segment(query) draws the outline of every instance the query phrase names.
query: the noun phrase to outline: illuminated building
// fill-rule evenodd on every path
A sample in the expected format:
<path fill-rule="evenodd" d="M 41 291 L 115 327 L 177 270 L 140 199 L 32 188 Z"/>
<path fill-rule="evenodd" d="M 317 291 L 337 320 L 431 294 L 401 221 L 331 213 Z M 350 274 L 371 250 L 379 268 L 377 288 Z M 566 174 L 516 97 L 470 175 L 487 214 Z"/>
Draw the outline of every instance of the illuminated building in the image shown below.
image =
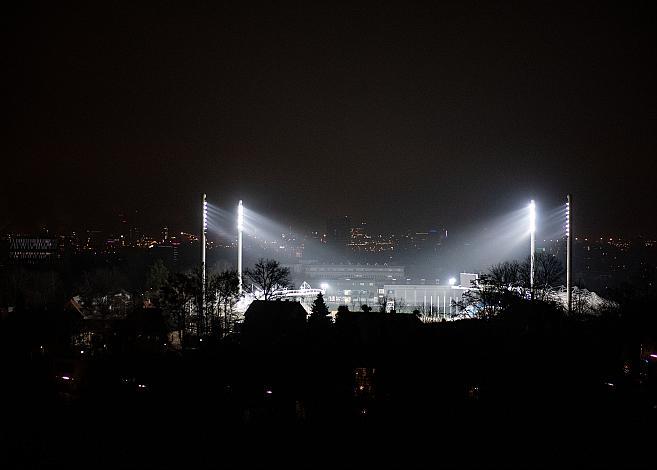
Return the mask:
<path fill-rule="evenodd" d="M 448 285 L 388 284 L 384 286 L 385 297 L 390 301 L 396 310 L 407 311 L 419 310 L 421 314 L 428 316 L 435 315 L 450 316 L 458 313 L 455 303 L 461 301 L 463 293 L 471 288 L 471 280 L 476 279 L 476 275 L 467 273 L 462 273 L 460 282 L 470 284 L 469 286 L 459 285 Z"/>
<path fill-rule="evenodd" d="M 359 308 L 363 304 L 376 304 L 380 295 L 383 295 L 383 287 L 385 283 L 392 283 L 398 280 L 405 279 L 405 268 L 401 266 L 378 265 L 342 264 L 316 264 L 303 266 L 302 271 L 303 278 L 314 287 L 321 286 L 326 292 L 325 300 L 332 305 L 351 305 Z"/>

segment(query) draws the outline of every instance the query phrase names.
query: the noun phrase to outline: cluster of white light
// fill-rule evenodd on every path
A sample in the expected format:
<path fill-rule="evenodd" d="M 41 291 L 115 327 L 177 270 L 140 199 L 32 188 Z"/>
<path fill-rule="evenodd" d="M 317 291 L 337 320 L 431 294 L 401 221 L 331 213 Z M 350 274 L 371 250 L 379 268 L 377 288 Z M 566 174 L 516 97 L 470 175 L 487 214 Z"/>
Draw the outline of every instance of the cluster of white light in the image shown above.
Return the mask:
<path fill-rule="evenodd" d="M 569 202 L 566 202 L 566 215 L 565 232 L 565 236 L 568 237 L 570 233 L 570 206 Z"/>
<path fill-rule="evenodd" d="M 207 208 L 207 202 L 205 199 L 203 202 L 203 229 L 205 233 L 207 230 L 208 223 L 207 222 L 208 213 Z"/>
<path fill-rule="evenodd" d="M 239 201 L 238 210 L 238 222 L 237 227 L 239 231 L 243 231 L 244 227 L 244 212 L 243 207 L 242 200 Z"/>
<path fill-rule="evenodd" d="M 532 199 L 529 205 L 529 229 L 530 233 L 535 233 L 536 227 L 536 212 L 535 201 L 533 200 Z"/>

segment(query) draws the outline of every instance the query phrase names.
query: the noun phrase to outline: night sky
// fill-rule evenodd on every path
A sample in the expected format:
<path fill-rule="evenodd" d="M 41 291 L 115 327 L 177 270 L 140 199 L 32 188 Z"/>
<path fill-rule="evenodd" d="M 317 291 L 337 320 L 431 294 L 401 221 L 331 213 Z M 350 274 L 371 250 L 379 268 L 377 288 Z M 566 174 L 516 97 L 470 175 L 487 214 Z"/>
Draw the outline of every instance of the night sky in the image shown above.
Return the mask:
<path fill-rule="evenodd" d="M 97 2 L 75 7 L 56 2 L 15 6 L 4 14 L 4 71 L 9 134 L 2 140 L 3 170 L 0 230 L 30 230 L 43 223 L 54 229 L 108 225 L 120 213 L 139 213 L 144 225 L 194 227 L 199 194 L 205 191 L 213 204 L 230 209 L 241 197 L 252 209 L 285 223 L 322 230 L 329 215 L 349 214 L 383 230 L 474 226 L 490 215 L 518 209 L 534 198 L 545 207 L 555 207 L 567 192 L 574 193 L 580 233 L 638 235 L 654 235 L 657 197 L 655 193 L 657 32 L 655 2 L 456 2 L 396 3 L 398 4 L 317 2 L 290 4 L 247 2 L 212 6 L 167 5 L 134 6 L 129 2 Z"/>

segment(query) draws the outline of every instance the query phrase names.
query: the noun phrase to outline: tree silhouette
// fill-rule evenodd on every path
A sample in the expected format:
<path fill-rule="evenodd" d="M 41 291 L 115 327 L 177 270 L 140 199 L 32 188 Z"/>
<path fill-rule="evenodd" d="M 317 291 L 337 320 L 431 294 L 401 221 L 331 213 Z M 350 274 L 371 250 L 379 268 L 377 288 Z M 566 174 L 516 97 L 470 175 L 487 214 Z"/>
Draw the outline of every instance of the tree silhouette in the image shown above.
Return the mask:
<path fill-rule="evenodd" d="M 331 322 L 330 313 L 325 303 L 322 293 L 319 293 L 313 303 L 311 309 L 311 313 L 308 320 L 310 326 L 315 327 L 329 326 Z"/>
<path fill-rule="evenodd" d="M 100 268 L 90 272 L 86 271 L 82 273 L 82 278 L 77 287 L 85 307 L 91 312 L 98 314 L 101 318 L 106 319 L 112 316 L 116 317 L 119 312 L 125 314 L 128 310 L 123 310 L 112 309 L 112 296 L 121 292 L 127 284 L 127 280 L 124 274 L 118 268 L 112 267 L 110 268 Z"/>
<path fill-rule="evenodd" d="M 507 261 L 492 266 L 487 273 L 481 275 L 475 287 L 464 292 L 460 301 L 453 303 L 456 307 L 456 315 L 461 317 L 474 316 L 484 319 L 493 318 L 517 302 L 527 297 L 529 285 L 524 274 L 524 266 L 516 261 Z"/>
<path fill-rule="evenodd" d="M 286 267 L 282 267 L 278 261 L 270 259 L 266 259 L 260 258 L 253 268 L 245 270 L 245 276 L 258 288 L 262 291 L 264 301 L 271 300 L 275 290 L 290 286 L 289 276 L 291 271 Z"/>
<path fill-rule="evenodd" d="M 537 253 L 535 257 L 536 268 L 535 279 L 535 297 L 537 300 L 548 301 L 552 299 L 554 292 L 554 287 L 561 283 L 563 275 L 565 271 L 561 262 L 553 255 L 546 253 Z"/>
<path fill-rule="evenodd" d="M 178 333 L 179 339 L 182 345 L 185 337 L 185 331 L 187 327 L 187 319 L 191 314 L 196 295 L 196 291 L 192 277 L 183 273 L 174 273 L 169 276 L 167 283 L 161 288 L 161 297 L 165 312 L 166 312 L 170 323 Z"/>
<path fill-rule="evenodd" d="M 194 299 L 196 318 L 196 335 L 201 336 L 206 333 L 209 321 L 216 316 L 217 308 L 216 289 L 212 287 L 216 282 L 216 274 L 211 272 L 206 271 L 205 278 L 205 289 L 203 289 L 203 281 L 204 279 L 202 267 L 196 267 L 189 276 L 191 283 L 192 292 Z"/>
<path fill-rule="evenodd" d="M 492 318 L 513 306 L 530 298 L 530 262 L 528 258 L 525 262 L 511 261 L 502 262 L 491 267 L 486 274 L 481 275 L 474 288 L 464 292 L 460 301 L 453 304 L 457 307 L 457 316 L 476 316 L 483 319 Z M 535 257 L 534 290 L 534 300 L 542 302 L 549 302 L 553 299 L 554 287 L 560 282 L 563 271 L 563 267 L 555 256 L 544 253 L 537 253 Z"/>
<path fill-rule="evenodd" d="M 146 286 L 148 298 L 152 301 L 157 304 L 159 300 L 159 295 L 161 290 L 167 282 L 169 275 L 169 271 L 161 259 L 156 259 L 154 263 L 149 268 L 146 281 Z"/>
<path fill-rule="evenodd" d="M 216 290 L 217 300 L 223 314 L 223 319 L 222 331 L 225 334 L 231 331 L 233 323 L 233 308 L 235 304 L 239 299 L 239 278 L 236 270 L 226 270 L 217 275 L 211 288 Z"/>

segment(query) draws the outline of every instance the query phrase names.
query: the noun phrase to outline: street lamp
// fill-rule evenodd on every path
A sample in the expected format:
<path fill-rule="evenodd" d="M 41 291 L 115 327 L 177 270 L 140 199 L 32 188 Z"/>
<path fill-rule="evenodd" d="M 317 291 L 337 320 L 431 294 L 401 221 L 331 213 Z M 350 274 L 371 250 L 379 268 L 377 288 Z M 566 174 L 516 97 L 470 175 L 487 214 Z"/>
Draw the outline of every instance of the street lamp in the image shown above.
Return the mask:
<path fill-rule="evenodd" d="M 530 241 L 530 293 L 532 301 L 534 297 L 534 285 L 535 263 L 535 242 L 536 220 L 536 212 L 535 201 L 531 200 L 529 207 L 529 219 Z"/>
<path fill-rule="evenodd" d="M 239 200 L 238 209 L 238 219 L 237 223 L 238 233 L 238 268 L 239 290 L 240 296 L 243 292 L 242 257 L 242 251 L 243 245 L 242 234 L 244 226 L 244 214 L 242 200 Z"/>

